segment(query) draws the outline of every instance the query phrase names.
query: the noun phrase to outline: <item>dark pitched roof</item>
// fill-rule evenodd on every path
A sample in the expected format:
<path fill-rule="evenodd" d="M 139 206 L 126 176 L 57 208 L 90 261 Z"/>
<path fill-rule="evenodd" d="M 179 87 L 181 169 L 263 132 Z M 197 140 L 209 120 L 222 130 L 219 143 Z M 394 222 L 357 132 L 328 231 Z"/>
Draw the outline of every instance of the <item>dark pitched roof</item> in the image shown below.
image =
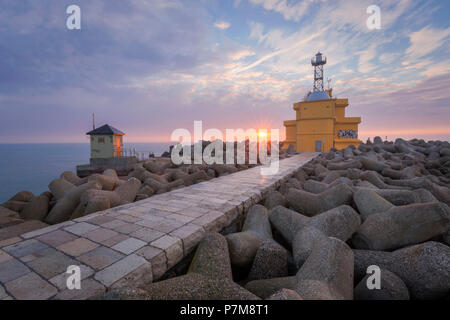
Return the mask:
<path fill-rule="evenodd" d="M 124 135 L 126 134 L 117 129 L 107 124 L 104 125 L 91 131 L 86 134 L 88 135 Z"/>

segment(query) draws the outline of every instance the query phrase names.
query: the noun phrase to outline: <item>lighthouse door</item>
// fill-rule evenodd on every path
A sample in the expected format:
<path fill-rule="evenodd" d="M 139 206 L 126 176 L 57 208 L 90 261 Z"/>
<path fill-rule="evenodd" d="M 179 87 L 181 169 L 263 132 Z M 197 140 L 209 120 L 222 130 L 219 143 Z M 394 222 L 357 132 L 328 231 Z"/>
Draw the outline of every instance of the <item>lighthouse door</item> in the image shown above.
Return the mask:
<path fill-rule="evenodd" d="M 322 141 L 318 140 L 316 140 L 315 143 L 315 151 L 317 152 L 321 152 L 322 150 Z"/>

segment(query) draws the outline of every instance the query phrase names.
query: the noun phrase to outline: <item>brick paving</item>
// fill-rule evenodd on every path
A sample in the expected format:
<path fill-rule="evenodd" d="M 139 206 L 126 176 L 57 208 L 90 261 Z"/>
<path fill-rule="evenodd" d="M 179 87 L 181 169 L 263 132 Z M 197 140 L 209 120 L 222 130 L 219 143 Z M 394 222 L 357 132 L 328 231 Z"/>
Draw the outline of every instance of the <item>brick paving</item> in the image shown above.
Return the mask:
<path fill-rule="evenodd" d="M 144 200 L 96 213 L 74 220 L 26 233 L 20 236 L 0 241 L 0 300 L 9 299 L 37 300 L 52 299 L 84 299 L 101 294 L 108 288 L 118 284 L 121 285 L 143 270 L 150 273 L 150 278 L 156 280 L 194 249 L 206 232 L 219 231 L 228 225 L 252 205 L 260 201 L 269 191 L 274 189 L 289 178 L 293 172 L 315 157 L 316 153 L 303 153 L 280 161 L 278 174 L 270 176 L 262 176 L 258 167 L 228 175 L 152 197 Z M 81 268 L 81 289 L 68 290 L 66 281 L 70 275 L 66 271 L 71 264 Z"/>

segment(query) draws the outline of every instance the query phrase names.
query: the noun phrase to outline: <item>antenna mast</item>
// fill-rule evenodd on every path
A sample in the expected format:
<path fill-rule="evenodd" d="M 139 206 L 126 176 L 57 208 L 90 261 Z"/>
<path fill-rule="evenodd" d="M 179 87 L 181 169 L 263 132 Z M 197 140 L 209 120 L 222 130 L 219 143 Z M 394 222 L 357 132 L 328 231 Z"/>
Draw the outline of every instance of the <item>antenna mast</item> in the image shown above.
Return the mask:
<path fill-rule="evenodd" d="M 324 56 L 319 52 L 311 59 L 311 63 L 313 67 L 314 65 L 314 85 L 313 90 L 314 92 L 319 91 L 324 91 L 323 78 L 323 67 L 327 62 L 327 58 Z"/>
<path fill-rule="evenodd" d="M 95 130 L 95 116 L 93 112 L 92 114 L 92 120 L 93 130 Z"/>

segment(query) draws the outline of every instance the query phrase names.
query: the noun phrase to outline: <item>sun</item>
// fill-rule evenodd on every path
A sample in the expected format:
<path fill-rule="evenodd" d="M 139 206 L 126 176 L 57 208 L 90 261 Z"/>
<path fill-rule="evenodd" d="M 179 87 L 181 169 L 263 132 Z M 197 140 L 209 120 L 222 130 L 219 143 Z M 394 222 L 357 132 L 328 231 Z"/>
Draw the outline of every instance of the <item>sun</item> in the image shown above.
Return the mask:
<path fill-rule="evenodd" d="M 259 130 L 258 135 L 260 138 L 264 138 L 267 137 L 267 132 L 265 131 L 260 131 Z"/>

